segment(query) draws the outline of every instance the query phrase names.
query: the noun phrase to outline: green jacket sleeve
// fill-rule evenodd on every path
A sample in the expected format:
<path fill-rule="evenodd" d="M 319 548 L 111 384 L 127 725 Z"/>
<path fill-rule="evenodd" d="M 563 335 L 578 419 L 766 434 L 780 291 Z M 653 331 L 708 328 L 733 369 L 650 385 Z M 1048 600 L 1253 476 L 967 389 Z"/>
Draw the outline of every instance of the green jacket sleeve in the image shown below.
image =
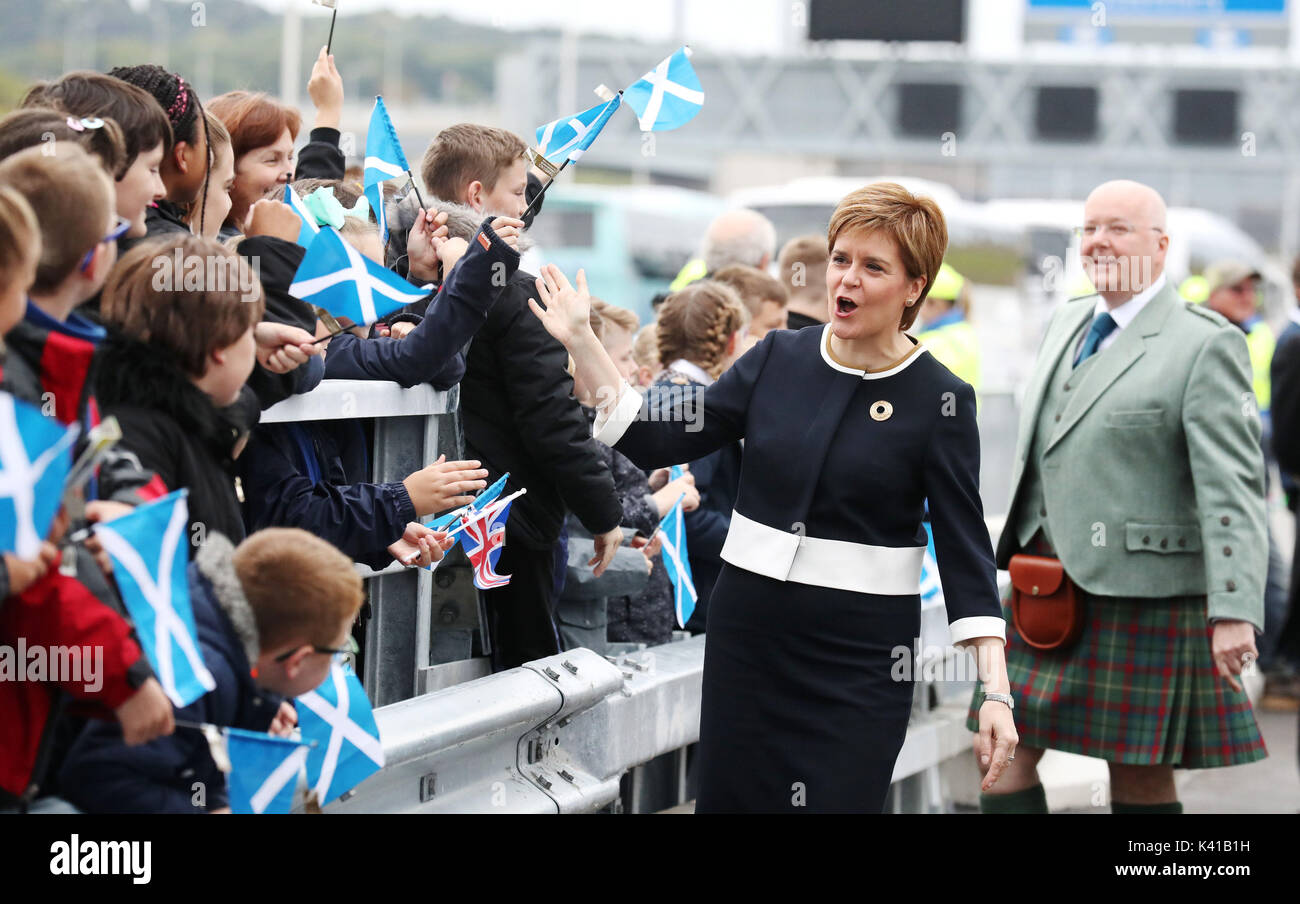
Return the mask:
<path fill-rule="evenodd" d="M 1266 528 L 1264 462 L 1260 444 L 1261 424 L 1252 388 L 1252 373 L 1246 342 L 1238 329 L 1225 327 L 1214 334 L 1204 345 L 1193 366 L 1184 395 L 1183 423 L 1202 532 L 1209 618 L 1245 620 L 1263 629 L 1263 599 L 1268 547 Z"/>

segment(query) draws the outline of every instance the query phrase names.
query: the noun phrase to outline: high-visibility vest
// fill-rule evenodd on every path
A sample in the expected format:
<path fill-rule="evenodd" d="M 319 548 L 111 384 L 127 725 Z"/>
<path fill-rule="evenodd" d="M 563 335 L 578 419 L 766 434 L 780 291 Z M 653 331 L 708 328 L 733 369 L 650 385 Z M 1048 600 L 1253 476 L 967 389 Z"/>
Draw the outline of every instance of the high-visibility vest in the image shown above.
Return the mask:
<path fill-rule="evenodd" d="M 980 355 L 977 337 L 971 325 L 962 318 L 944 323 L 932 329 L 921 332 L 916 336 L 939 362 L 943 364 L 959 378 L 968 383 L 978 392 L 980 388 Z"/>
<path fill-rule="evenodd" d="M 1270 369 L 1276 341 L 1271 329 L 1261 318 L 1247 323 L 1246 337 L 1253 374 L 1253 388 L 1256 398 L 1259 411 L 1268 411 L 1271 403 L 1271 390 Z"/>
<path fill-rule="evenodd" d="M 699 258 L 692 258 L 681 269 L 670 285 L 670 292 L 676 292 L 684 288 L 688 285 L 706 276 L 708 271 L 704 260 Z"/>

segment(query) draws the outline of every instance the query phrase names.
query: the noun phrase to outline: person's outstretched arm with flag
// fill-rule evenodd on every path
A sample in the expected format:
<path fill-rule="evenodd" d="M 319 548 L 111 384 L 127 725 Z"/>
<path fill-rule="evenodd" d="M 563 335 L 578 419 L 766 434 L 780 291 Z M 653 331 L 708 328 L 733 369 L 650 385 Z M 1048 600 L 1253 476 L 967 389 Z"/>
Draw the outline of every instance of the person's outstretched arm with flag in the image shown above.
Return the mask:
<path fill-rule="evenodd" d="M 372 379 L 393 380 L 406 387 L 439 379 L 439 388 L 448 388 L 458 382 L 465 369 L 459 350 L 475 336 L 502 290 L 519 267 L 520 255 L 496 230 L 508 231 L 514 239 L 523 223 L 509 218 L 499 218 L 485 223 L 426 308 L 423 320 L 404 339 L 378 338 L 363 340 L 346 333 L 332 340 L 326 362 L 326 377 L 333 379 Z M 459 361 L 453 373 L 447 373 L 448 362 Z"/>

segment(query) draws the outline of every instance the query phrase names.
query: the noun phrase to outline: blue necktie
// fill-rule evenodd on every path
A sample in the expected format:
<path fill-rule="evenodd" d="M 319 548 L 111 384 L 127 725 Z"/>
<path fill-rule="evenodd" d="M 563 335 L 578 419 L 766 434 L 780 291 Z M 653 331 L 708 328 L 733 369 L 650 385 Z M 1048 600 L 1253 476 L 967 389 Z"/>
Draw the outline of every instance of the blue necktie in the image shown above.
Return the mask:
<path fill-rule="evenodd" d="M 1073 366 L 1078 366 L 1085 360 L 1096 353 L 1103 340 L 1119 327 L 1118 325 L 1108 312 L 1101 312 L 1093 321 L 1081 347 L 1078 355 Z"/>

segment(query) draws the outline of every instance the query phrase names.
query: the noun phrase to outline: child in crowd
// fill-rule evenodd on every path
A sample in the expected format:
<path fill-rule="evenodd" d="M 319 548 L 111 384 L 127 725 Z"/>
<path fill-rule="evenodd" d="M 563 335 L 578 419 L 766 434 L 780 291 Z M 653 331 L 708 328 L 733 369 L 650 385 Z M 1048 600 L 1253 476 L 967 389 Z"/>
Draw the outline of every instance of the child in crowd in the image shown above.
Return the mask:
<path fill-rule="evenodd" d="M 566 513 L 570 509 L 595 537 L 601 572 L 624 538 L 618 526 L 622 513 L 609 471 L 591 434 L 590 424 L 572 394 L 572 380 L 565 370 L 568 354 L 540 325 L 526 304 L 535 293 L 535 277 L 520 270 L 504 284 L 469 349 L 460 390 L 467 456 L 482 461 L 491 482 L 508 470 L 512 474 L 505 493 L 525 486 L 529 492 L 514 503 L 510 516 L 510 539 L 497 563 L 500 573 L 514 575 L 509 585 L 485 592 L 495 669 L 503 669 L 558 652 L 559 642 L 553 615 L 557 589 L 557 566 L 565 560 L 559 540 Z M 439 200 L 467 204 L 484 216 L 519 216 L 526 206 L 527 166 L 524 141 L 504 130 L 463 123 L 443 130 L 431 143 L 421 167 L 427 202 L 440 209 Z"/>
<path fill-rule="evenodd" d="M 256 398 L 241 392 L 256 362 L 254 328 L 262 318 L 264 303 L 261 285 L 246 260 L 215 241 L 176 234 L 141 244 L 121 259 L 104 288 L 100 312 L 108 329 L 96 388 L 105 413 L 116 416 L 124 432 L 121 446 L 134 453 L 144 468 L 153 473 L 152 492 L 160 495 L 186 486 L 195 543 L 214 530 L 239 540 L 244 534 L 234 475 L 234 462 L 256 417 Z M 186 272 L 203 274 L 197 285 L 184 280 Z"/>
<path fill-rule="evenodd" d="M 245 515 L 250 531 L 271 525 L 305 527 L 376 570 L 418 553 L 416 564 L 426 565 L 442 557 L 441 535 L 422 526 L 416 519 L 469 503 L 472 491 L 487 486 L 478 461 L 437 462 L 408 476 L 404 481 L 385 484 L 370 483 L 365 432 L 356 420 L 343 420 L 261 425 L 255 430 L 240 472 L 246 495 Z M 518 265 L 518 253 L 494 231 L 519 222 L 498 218 L 480 232 L 487 244 L 475 240 L 453 269 L 421 322 L 406 339 L 361 339 L 350 331 L 332 338 L 326 357 L 327 374 L 362 379 L 395 379 L 404 386 L 427 381 L 448 389 L 463 373 L 459 349 L 472 338 L 493 303 L 492 280 L 498 272 L 508 279 Z M 364 254 L 382 256 L 377 227 L 368 221 L 346 216 L 341 234 Z M 346 186 L 306 186 L 303 190 L 324 187 L 334 192 L 337 203 L 350 209 L 360 195 Z"/>
<path fill-rule="evenodd" d="M 346 161 L 339 147 L 339 125 L 344 97 L 343 83 L 331 55 L 322 48 L 315 63 L 308 86 L 317 114 L 309 142 L 300 152 L 296 171 L 293 163 L 294 143 L 303 122 L 299 113 L 259 92 L 232 91 L 213 99 L 207 108 L 223 122 L 231 135 L 236 175 L 232 193 L 232 207 L 222 231 L 223 239 L 243 232 L 251 207 L 275 188 L 281 189 L 292 179 L 343 179 Z"/>
<path fill-rule="evenodd" d="M 61 760 L 60 726 L 68 726 L 69 704 L 83 712 L 118 718 L 128 743 L 141 743 L 171 730 L 171 706 L 121 615 L 77 578 L 60 572 L 57 543 L 67 522 L 63 517 L 34 559 L 19 559 L 13 550 L 0 550 L 0 643 L 13 647 L 20 639 L 30 645 L 101 651 L 97 676 L 84 673 L 85 681 L 15 681 L 0 681 L 0 775 L 0 809 L 40 810 L 47 808 L 53 788 L 47 778 Z M 24 317 L 28 290 L 41 269 L 57 262 L 44 252 L 40 224 L 22 192 L 0 182 L 0 334 L 7 332 Z M 42 405 L 40 374 L 20 356 L 9 354 L 0 342 L 0 389 L 31 405 Z M 97 165 L 90 161 L 88 171 L 102 180 L 98 205 L 92 191 L 88 194 L 94 213 L 107 218 L 112 199 Z M 56 345 L 51 364 L 59 363 Z"/>
<path fill-rule="evenodd" d="M 280 714 L 282 702 L 316 688 L 328 677 L 332 657 L 345 652 L 352 624 L 363 600 L 362 584 L 349 559 L 328 543 L 302 530 L 274 529 L 254 533 L 234 548 L 224 536 L 211 533 L 188 567 L 188 580 L 199 649 L 217 687 L 176 713 L 186 723 L 208 723 L 260 732 L 284 733 L 292 722 Z M 78 738 L 62 767 L 61 780 L 66 796 L 82 810 L 101 813 L 184 813 L 229 812 L 226 778 L 212 758 L 204 733 L 182 726 L 173 735 L 139 747 L 128 747 L 115 725 L 92 724 Z"/>
<path fill-rule="evenodd" d="M 206 129 L 206 120 L 201 102 L 193 87 L 180 76 L 169 72 L 154 64 L 113 68 L 108 74 L 140 88 L 152 96 L 168 117 L 174 140 L 162 162 L 160 173 L 167 195 L 149 209 L 146 219 L 147 236 L 187 232 L 192 231 L 184 218 L 184 207 L 197 202 L 201 217 L 209 189 L 211 156 L 210 139 Z M 128 250 L 131 244 L 125 244 L 122 250 Z"/>
<path fill-rule="evenodd" d="M 787 307 L 790 293 L 781 282 L 757 268 L 741 265 L 730 265 L 709 276 L 716 281 L 729 286 L 735 290 L 748 310 L 750 318 L 746 334 L 746 349 L 761 340 L 770 329 L 787 329 Z"/>
<path fill-rule="evenodd" d="M 630 385 L 643 389 L 651 386 L 663 369 L 658 356 L 657 324 L 652 322 L 639 329 L 635 336 L 632 347 L 632 353 L 636 368 L 633 379 L 629 381 Z"/>
<path fill-rule="evenodd" d="M 646 554 L 652 566 L 646 586 L 635 594 L 610 596 L 606 603 L 606 640 L 614 642 L 642 642 L 654 645 L 668 642 L 675 626 L 672 586 L 660 556 L 660 545 L 657 539 L 647 546 L 646 541 L 678 499 L 683 498 L 683 511 L 692 512 L 699 507 L 699 494 L 689 471 L 677 480 L 667 481 L 667 468 L 656 473 L 658 488 L 653 489 L 644 472 L 616 450 L 602 444 L 600 448 L 613 476 L 623 512 L 621 526 L 634 528 L 640 536 L 634 544 Z M 603 345 L 629 384 L 636 379 L 637 366 L 631 354 L 632 338 L 639 327 L 635 314 L 593 297 L 592 302 L 593 326 Z M 595 409 L 588 409 L 588 416 L 594 420 Z"/>
<path fill-rule="evenodd" d="M 232 204 L 231 197 L 234 181 L 234 159 L 230 136 L 222 122 L 210 113 L 205 113 L 206 129 L 212 161 L 211 170 L 203 198 L 184 207 L 184 220 L 191 233 L 210 239 L 218 238 L 220 230 L 228 215 Z"/>
<path fill-rule="evenodd" d="M 658 356 L 665 369 L 648 391 L 650 405 L 667 408 L 680 401 L 684 386 L 710 386 L 739 356 L 744 350 L 744 329 L 748 321 L 748 312 L 733 289 L 712 279 L 698 281 L 669 296 L 659 309 L 657 321 Z M 741 443 L 733 443 L 689 464 L 701 502 L 698 509 L 684 516 L 691 567 L 698 599 L 687 629 L 698 634 L 705 630 L 709 596 L 721 568 L 720 553 L 729 528 L 731 514 L 738 494 L 742 452 Z"/>
<path fill-rule="evenodd" d="M 167 115 L 154 98 L 142 89 L 118 79 L 92 72 L 72 72 L 55 81 L 34 86 L 26 95 L 20 106 L 54 108 L 75 117 L 93 120 L 100 118 L 112 119 L 120 128 L 125 140 L 125 156 L 121 170 L 115 174 L 116 212 L 129 222 L 126 238 L 139 238 L 147 233 L 146 217 L 152 205 L 166 196 L 166 189 L 160 176 L 162 163 L 172 149 L 173 137 Z"/>
<path fill-rule="evenodd" d="M 125 154 L 125 139 L 120 128 L 112 119 L 104 117 L 88 118 L 77 117 L 49 108 L 31 107 L 14 111 L 0 119 L 0 161 L 26 148 L 39 146 L 55 141 L 78 144 L 95 157 L 109 176 L 113 177 L 124 168 Z"/>

